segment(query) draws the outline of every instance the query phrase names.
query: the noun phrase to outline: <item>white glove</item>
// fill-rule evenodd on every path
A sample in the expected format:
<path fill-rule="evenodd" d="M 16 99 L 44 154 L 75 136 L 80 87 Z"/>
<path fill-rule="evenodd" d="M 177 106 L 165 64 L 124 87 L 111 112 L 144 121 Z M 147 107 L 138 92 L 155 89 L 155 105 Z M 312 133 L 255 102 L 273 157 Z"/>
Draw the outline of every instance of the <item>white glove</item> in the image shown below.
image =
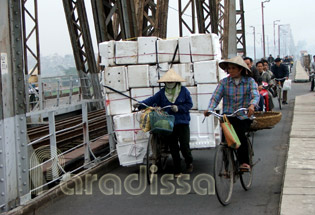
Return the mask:
<path fill-rule="evenodd" d="M 171 108 L 172 111 L 176 113 L 177 111 L 178 113 L 178 107 L 176 105 L 172 105 Z"/>

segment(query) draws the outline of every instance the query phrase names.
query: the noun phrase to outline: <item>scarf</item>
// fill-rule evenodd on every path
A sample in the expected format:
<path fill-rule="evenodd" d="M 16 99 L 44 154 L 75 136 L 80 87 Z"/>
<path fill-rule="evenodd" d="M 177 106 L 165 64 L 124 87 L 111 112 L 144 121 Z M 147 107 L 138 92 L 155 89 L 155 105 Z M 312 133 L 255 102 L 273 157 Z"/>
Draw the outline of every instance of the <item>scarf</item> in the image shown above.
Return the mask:
<path fill-rule="evenodd" d="M 181 90 L 181 83 L 177 83 L 175 87 L 171 89 L 167 88 L 166 86 L 165 89 L 165 95 L 169 102 L 174 103 L 175 103 L 176 100 Z"/>

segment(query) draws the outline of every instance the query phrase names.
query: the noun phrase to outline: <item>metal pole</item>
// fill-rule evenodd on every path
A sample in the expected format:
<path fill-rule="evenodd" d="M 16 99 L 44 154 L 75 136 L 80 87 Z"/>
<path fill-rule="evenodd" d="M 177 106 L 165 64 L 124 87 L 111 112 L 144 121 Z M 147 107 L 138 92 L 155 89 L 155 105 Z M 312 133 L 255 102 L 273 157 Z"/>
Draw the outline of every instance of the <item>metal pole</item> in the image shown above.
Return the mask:
<path fill-rule="evenodd" d="M 280 20 L 277 20 L 273 21 L 273 29 L 274 33 L 273 31 L 274 35 L 274 56 L 276 56 L 276 46 L 275 33 L 275 28 L 276 22 L 280 22 Z"/>
<path fill-rule="evenodd" d="M 48 113 L 49 125 L 49 133 L 51 134 L 50 139 L 50 154 L 51 158 L 54 158 L 51 163 L 51 168 L 53 179 L 55 179 L 59 177 L 58 164 L 57 147 L 56 138 L 55 119 L 55 115 L 54 111 L 52 111 Z"/>
<path fill-rule="evenodd" d="M 256 47 L 255 42 L 256 44 L 255 39 L 256 41 L 255 36 L 255 27 L 253 26 L 249 26 L 252 28 L 253 28 L 254 42 L 254 61 L 256 61 Z"/>
<path fill-rule="evenodd" d="M 268 2 L 271 0 L 266 0 L 262 2 L 261 1 L 262 13 L 262 30 L 263 44 L 263 56 L 265 59 L 265 38 L 264 23 L 264 8 L 263 10 L 264 6 L 264 3 Z"/>
<path fill-rule="evenodd" d="M 278 54 L 280 58 L 280 26 L 282 25 L 278 25 Z"/>

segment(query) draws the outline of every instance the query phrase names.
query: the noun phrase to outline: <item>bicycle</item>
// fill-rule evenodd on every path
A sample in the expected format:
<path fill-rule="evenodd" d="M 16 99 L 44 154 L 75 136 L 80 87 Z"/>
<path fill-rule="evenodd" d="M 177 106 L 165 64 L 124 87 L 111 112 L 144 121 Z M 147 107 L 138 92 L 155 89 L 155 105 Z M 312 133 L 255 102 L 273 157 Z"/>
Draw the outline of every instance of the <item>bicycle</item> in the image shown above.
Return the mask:
<path fill-rule="evenodd" d="M 276 84 L 277 99 L 279 104 L 279 108 L 281 111 L 282 107 L 282 86 L 281 81 L 285 80 L 287 78 L 283 77 L 285 78 L 275 78 Z"/>
<path fill-rule="evenodd" d="M 154 174 L 160 169 L 164 170 L 166 166 L 166 162 L 169 156 L 168 146 L 164 140 L 163 142 L 163 137 L 171 132 L 172 131 L 159 128 L 152 128 L 152 118 L 150 118 L 151 130 L 149 131 L 150 133 L 147 146 L 147 150 L 144 163 L 145 163 L 146 167 L 146 171 L 148 184 L 150 184 L 153 179 Z M 162 112 L 163 109 L 172 107 L 171 106 L 171 105 L 166 106 L 161 108 L 162 107 L 150 107 L 143 103 L 140 103 L 153 111 Z M 170 115 L 162 115 L 162 119 L 164 117 L 173 118 L 174 120 L 174 116 Z"/>
<path fill-rule="evenodd" d="M 249 138 L 250 134 L 247 132 L 248 151 L 250 170 L 246 172 L 240 170 L 239 166 L 238 157 L 235 149 L 229 147 L 226 143 L 222 143 L 218 145 L 215 153 L 214 164 L 214 175 L 215 183 L 216 195 L 220 203 L 224 206 L 228 205 L 230 203 L 233 191 L 233 185 L 236 181 L 239 176 L 241 184 L 245 191 L 249 190 L 252 184 L 253 178 L 253 168 L 255 164 L 253 162 L 253 155 L 254 157 L 253 147 L 252 143 Z M 241 108 L 229 115 L 225 116 L 230 117 L 236 116 L 238 112 L 248 110 L 245 108 Z M 212 111 L 208 111 L 216 117 L 222 122 L 223 115 L 217 113 Z"/>

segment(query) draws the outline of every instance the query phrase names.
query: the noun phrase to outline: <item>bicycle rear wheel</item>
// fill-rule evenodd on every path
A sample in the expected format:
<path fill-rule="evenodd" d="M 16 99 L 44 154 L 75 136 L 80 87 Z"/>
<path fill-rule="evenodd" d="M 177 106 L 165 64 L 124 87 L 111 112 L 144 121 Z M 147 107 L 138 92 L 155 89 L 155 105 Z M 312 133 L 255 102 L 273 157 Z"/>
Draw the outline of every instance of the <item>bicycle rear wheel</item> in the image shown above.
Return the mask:
<path fill-rule="evenodd" d="M 282 107 L 282 92 L 281 88 L 278 88 L 278 93 L 277 91 L 278 95 L 278 100 L 280 111 Z"/>
<path fill-rule="evenodd" d="M 228 205 L 230 203 L 232 195 L 233 189 L 233 184 L 234 172 L 232 156 L 232 152 L 229 148 L 222 145 L 218 145 L 215 156 L 214 169 L 214 175 L 215 183 L 216 195 L 220 203 L 224 206 Z"/>
<path fill-rule="evenodd" d="M 313 77 L 312 79 L 311 77 L 311 91 L 315 90 L 314 89 L 314 82 L 315 82 Z"/>
<path fill-rule="evenodd" d="M 252 145 L 249 139 L 247 137 L 248 147 L 249 164 L 251 168 L 250 171 L 246 172 L 240 172 L 240 178 L 241 184 L 245 191 L 249 190 L 252 184 L 253 174 L 253 152 Z"/>

